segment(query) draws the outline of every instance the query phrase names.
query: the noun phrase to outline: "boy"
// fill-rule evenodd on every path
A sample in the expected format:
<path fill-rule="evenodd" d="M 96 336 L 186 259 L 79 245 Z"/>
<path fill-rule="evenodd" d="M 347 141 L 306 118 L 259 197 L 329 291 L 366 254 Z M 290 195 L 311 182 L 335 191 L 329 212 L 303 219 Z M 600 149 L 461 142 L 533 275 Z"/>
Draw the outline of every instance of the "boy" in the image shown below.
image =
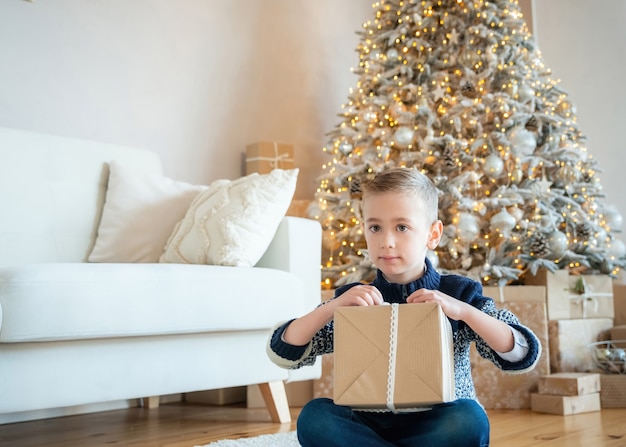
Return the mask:
<path fill-rule="evenodd" d="M 377 268 L 377 277 L 371 284 L 353 283 L 337 288 L 334 298 L 301 317 L 279 325 L 270 338 L 267 354 L 280 367 L 294 368 L 313 363 L 318 355 L 329 353 L 333 350 L 333 313 L 338 306 L 369 306 L 390 303 L 411 303 L 434 302 L 439 304 L 451 323 L 453 331 L 456 400 L 417 411 L 402 413 L 354 411 L 350 408 L 336 405 L 329 399 L 314 399 L 304 406 L 297 421 L 298 439 L 303 447 L 316 446 L 487 446 L 489 442 L 489 423 L 485 411 L 477 401 L 470 370 L 469 350 L 471 342 L 475 342 L 479 353 L 501 369 L 522 372 L 532 370 L 541 354 L 541 347 L 535 335 L 509 311 L 496 309 L 493 300 L 482 296 L 482 286 L 471 279 L 457 275 L 440 275 L 432 266 L 425 254 L 437 246 L 442 236 L 443 224 L 437 218 L 438 206 L 437 189 L 428 178 L 414 169 L 394 168 L 383 172 L 364 186 L 362 208 L 364 232 L 370 259 Z"/>

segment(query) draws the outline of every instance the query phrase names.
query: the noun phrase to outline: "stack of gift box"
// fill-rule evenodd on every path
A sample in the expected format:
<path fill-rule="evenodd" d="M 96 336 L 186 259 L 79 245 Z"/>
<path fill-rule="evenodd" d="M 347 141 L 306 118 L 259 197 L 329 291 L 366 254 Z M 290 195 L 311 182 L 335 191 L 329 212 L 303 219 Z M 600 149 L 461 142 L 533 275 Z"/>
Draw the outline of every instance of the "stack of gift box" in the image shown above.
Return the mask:
<path fill-rule="evenodd" d="M 540 377 L 538 384 L 538 393 L 531 393 L 531 407 L 533 411 L 563 415 L 567 415 L 587 412 L 600 411 L 600 375 L 596 373 L 568 373 L 557 373 Z"/>
<path fill-rule="evenodd" d="M 598 373 L 600 378 L 600 400 L 602 408 L 619 407 L 626 407 L 626 369 L 624 369 L 624 346 L 614 346 L 613 341 L 626 340 L 626 328 L 620 332 L 626 322 L 626 286 L 617 282 L 607 275 L 574 275 L 565 270 L 559 270 L 555 272 L 540 271 L 536 276 L 528 276 L 524 279 L 525 284 L 540 284 L 546 287 L 548 325 L 549 331 L 550 373 L 581 372 Z M 607 367 L 603 360 L 614 360 L 619 367 Z"/>

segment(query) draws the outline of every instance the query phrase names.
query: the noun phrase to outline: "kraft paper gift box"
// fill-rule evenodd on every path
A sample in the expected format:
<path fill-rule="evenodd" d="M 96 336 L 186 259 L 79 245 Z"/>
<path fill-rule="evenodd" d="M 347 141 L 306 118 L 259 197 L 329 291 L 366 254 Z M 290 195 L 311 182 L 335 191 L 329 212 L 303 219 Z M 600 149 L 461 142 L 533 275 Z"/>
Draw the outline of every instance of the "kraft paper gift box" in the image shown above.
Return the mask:
<path fill-rule="evenodd" d="M 542 346 L 542 353 L 534 369 L 524 374 L 513 374 L 499 369 L 490 361 L 482 358 L 478 353 L 473 344 L 470 351 L 470 359 L 472 367 L 472 375 L 478 400 L 487 409 L 530 409 L 530 394 L 537 391 L 539 377 L 548 374 L 550 370 L 549 359 L 548 332 L 548 325 L 545 302 L 537 301 L 525 301 L 523 302 L 514 302 L 496 303 L 497 307 L 508 309 L 516 315 L 522 324 L 532 330 L 537 337 Z M 506 286 L 505 289 L 520 289 L 532 286 Z M 535 292 L 539 298 L 546 288 L 540 287 Z M 524 292 L 525 297 L 531 296 L 529 292 Z"/>
<path fill-rule="evenodd" d="M 531 395 L 531 408 L 533 411 L 560 415 L 567 415 L 599 411 L 601 410 L 600 393 L 597 392 L 589 394 L 576 396 L 566 396 L 543 394 L 537 394 L 535 393 Z"/>
<path fill-rule="evenodd" d="M 614 324 L 617 326 L 622 325 L 626 325 L 626 284 L 621 284 L 614 281 L 613 286 L 613 290 L 614 298 L 613 296 L 614 314 Z"/>
<path fill-rule="evenodd" d="M 546 287 L 541 285 L 518 285 L 513 286 L 503 286 L 505 287 L 487 286 L 483 287 L 483 296 L 491 298 L 497 303 L 512 302 L 546 302 Z"/>
<path fill-rule="evenodd" d="M 626 408 L 626 374 L 600 374 L 601 389 L 600 394 L 601 404 L 601 408 Z"/>
<path fill-rule="evenodd" d="M 596 373 L 557 373 L 540 377 L 538 387 L 539 394 L 545 394 L 567 396 L 575 396 L 600 392 L 600 374 Z"/>
<path fill-rule="evenodd" d="M 568 270 L 558 270 L 552 273 L 545 269 L 540 269 L 536 276 L 530 275 L 525 276 L 524 281 L 525 285 L 542 285 L 546 286 L 547 307 L 548 319 L 553 320 L 585 318 L 614 318 L 613 289 L 613 279 L 607 275 L 571 275 Z"/>
<path fill-rule="evenodd" d="M 608 318 L 593 318 L 589 319 L 551 320 L 548 323 L 550 350 L 550 366 L 551 372 L 588 372 L 597 370 L 589 345 L 596 342 L 605 340 L 609 338 L 609 331 L 613 325 L 613 320 Z"/>
<path fill-rule="evenodd" d="M 437 303 L 420 303 L 416 304 L 398 304 L 362 307 L 340 307 L 334 313 L 334 400 L 336 404 L 350 406 L 357 409 L 388 409 L 393 411 L 431 405 L 455 400 L 454 368 L 451 324 Z"/>
<path fill-rule="evenodd" d="M 269 173 L 275 169 L 291 169 L 295 168 L 294 153 L 294 149 L 292 145 L 273 142 L 257 142 L 246 147 L 246 175 L 256 172 L 263 174 Z"/>

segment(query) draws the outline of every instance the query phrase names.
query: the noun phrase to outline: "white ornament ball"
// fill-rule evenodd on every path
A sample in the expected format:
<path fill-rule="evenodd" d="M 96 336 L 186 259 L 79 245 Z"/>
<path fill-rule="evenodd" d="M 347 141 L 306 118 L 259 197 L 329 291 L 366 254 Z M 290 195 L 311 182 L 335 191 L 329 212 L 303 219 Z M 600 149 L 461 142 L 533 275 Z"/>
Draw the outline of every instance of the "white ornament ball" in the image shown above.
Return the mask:
<path fill-rule="evenodd" d="M 534 97 L 535 93 L 534 89 L 527 84 L 523 84 L 519 86 L 518 91 L 518 97 L 520 101 L 524 103 L 524 102 L 528 101 Z"/>
<path fill-rule="evenodd" d="M 563 233 L 557 230 L 555 230 L 549 235 L 547 240 L 551 255 L 555 259 L 561 258 L 566 252 L 568 247 L 568 241 L 567 236 Z"/>
<path fill-rule="evenodd" d="M 388 50 L 386 54 L 388 59 L 392 60 L 393 59 L 397 59 L 399 55 L 398 51 L 394 48 L 392 48 Z"/>
<path fill-rule="evenodd" d="M 394 140 L 397 145 L 403 147 L 410 145 L 413 141 L 414 135 L 414 130 L 406 126 L 401 126 L 395 131 L 394 136 Z"/>
<path fill-rule="evenodd" d="M 479 234 L 480 228 L 479 230 L 478 219 L 474 215 L 467 213 L 461 213 L 458 220 L 457 227 L 457 234 L 460 239 L 464 242 L 470 242 L 474 241 Z"/>
<path fill-rule="evenodd" d="M 492 229 L 500 231 L 501 233 L 505 235 L 509 234 L 511 230 L 515 227 L 516 223 L 516 219 L 503 208 L 500 212 L 493 216 L 490 221 L 490 225 Z"/>
<path fill-rule="evenodd" d="M 622 216 L 617 209 L 613 206 L 608 206 L 603 213 L 608 227 L 612 230 L 616 230 L 621 229 L 623 222 Z"/>
<path fill-rule="evenodd" d="M 353 151 L 353 145 L 349 143 L 343 143 L 339 145 L 339 150 L 342 154 L 347 156 L 348 155 Z"/>
<path fill-rule="evenodd" d="M 613 239 L 608 246 L 607 254 L 614 259 L 619 259 L 623 257 L 626 253 L 626 245 L 621 240 L 617 239 Z"/>
<path fill-rule="evenodd" d="M 509 135 L 509 140 L 511 144 L 512 150 L 516 153 L 525 156 L 531 155 L 534 151 L 537 145 L 536 137 L 533 133 L 529 131 L 524 128 L 518 127 L 513 130 Z"/>
<path fill-rule="evenodd" d="M 524 214 L 523 210 L 516 206 L 509 211 L 509 212 L 514 218 L 516 222 L 517 222 L 521 221 L 524 215 Z"/>
<path fill-rule="evenodd" d="M 499 176 L 502 172 L 504 167 L 504 162 L 499 156 L 495 154 L 490 154 L 485 160 L 483 166 L 484 171 L 487 176 L 491 178 L 495 178 Z"/>

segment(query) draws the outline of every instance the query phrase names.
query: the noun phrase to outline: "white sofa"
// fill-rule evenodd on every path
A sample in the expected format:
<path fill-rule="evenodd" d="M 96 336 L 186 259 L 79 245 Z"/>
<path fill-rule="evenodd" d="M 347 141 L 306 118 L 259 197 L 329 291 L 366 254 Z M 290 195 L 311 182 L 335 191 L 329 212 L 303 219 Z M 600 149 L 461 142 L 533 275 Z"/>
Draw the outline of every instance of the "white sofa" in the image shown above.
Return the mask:
<path fill-rule="evenodd" d="M 95 240 L 105 198 L 110 160 L 115 160 L 146 173 L 161 175 L 160 159 L 151 151 L 4 128 L 0 130 L 0 422 L 20 420 L 19 415 L 43 409 L 62 408 L 130 399 L 159 396 L 260 383 L 272 419 L 283 423 L 289 420 L 282 382 L 320 377 L 320 364 L 291 373 L 268 361 L 265 348 L 270 329 L 277 322 L 304 312 L 320 302 L 320 270 L 321 228 L 316 221 L 293 217 L 284 217 L 269 248 L 254 267 L 151 263 L 86 263 Z"/>

